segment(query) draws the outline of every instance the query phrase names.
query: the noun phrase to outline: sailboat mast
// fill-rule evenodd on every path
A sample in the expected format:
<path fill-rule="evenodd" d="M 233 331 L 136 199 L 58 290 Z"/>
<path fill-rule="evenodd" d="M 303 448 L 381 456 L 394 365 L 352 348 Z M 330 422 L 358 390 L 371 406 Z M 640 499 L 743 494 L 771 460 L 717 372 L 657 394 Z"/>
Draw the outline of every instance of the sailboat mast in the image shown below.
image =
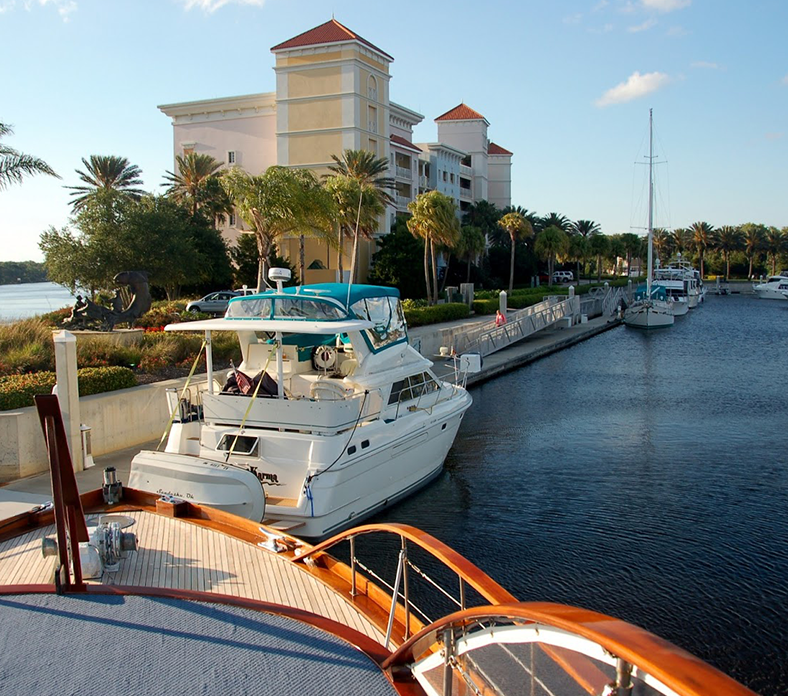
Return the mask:
<path fill-rule="evenodd" d="M 647 298 L 651 298 L 653 266 L 653 167 L 653 110 L 649 109 L 649 181 L 648 204 L 648 247 L 647 270 Z"/>

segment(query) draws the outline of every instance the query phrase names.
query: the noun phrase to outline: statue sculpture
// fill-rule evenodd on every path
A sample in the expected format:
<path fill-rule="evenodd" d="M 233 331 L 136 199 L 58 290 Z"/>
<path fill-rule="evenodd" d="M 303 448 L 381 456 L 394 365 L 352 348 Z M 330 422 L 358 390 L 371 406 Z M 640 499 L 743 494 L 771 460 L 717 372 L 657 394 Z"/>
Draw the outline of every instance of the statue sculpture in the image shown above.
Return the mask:
<path fill-rule="evenodd" d="M 114 282 L 120 285 L 127 285 L 131 293 L 131 300 L 127 307 L 123 308 L 123 301 L 118 290 L 116 290 L 111 301 L 112 308 L 105 307 L 78 295 L 70 316 L 63 322 L 63 326 L 68 329 L 95 329 L 103 331 L 112 331 L 117 323 L 131 323 L 151 308 L 151 297 L 146 273 L 139 271 L 124 271 L 114 276 Z"/>

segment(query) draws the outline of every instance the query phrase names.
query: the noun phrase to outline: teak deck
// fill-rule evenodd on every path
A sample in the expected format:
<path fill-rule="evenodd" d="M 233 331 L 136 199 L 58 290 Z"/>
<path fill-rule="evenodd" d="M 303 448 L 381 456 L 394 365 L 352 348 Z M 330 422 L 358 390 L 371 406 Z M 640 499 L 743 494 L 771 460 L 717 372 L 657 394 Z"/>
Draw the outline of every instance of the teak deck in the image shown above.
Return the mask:
<path fill-rule="evenodd" d="M 125 530 L 137 534 L 138 551 L 129 553 L 115 573 L 106 573 L 93 581 L 109 584 L 196 590 L 247 598 L 295 607 L 329 618 L 351 627 L 380 643 L 385 639 L 375 626 L 348 603 L 320 581 L 286 559 L 253 544 L 233 538 L 216 531 L 180 520 L 143 511 L 123 511 L 123 515 L 135 519 L 135 524 Z M 0 543 L 0 585 L 51 583 L 57 557 L 42 557 L 41 538 L 56 534 L 53 524 Z"/>

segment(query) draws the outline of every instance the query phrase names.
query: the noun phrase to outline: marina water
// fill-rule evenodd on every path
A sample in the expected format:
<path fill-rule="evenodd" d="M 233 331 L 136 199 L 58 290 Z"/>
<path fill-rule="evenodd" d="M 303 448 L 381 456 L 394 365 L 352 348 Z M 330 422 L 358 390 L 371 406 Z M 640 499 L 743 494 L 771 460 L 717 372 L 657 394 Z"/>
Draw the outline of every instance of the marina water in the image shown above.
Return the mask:
<path fill-rule="evenodd" d="M 621 327 L 472 389 L 474 403 L 464 421 L 441 478 L 419 494 L 381 515 L 374 521 L 399 521 L 420 527 L 457 549 L 520 599 L 568 603 L 607 613 L 644 627 L 707 660 L 765 696 L 788 693 L 788 387 L 788 302 L 758 300 L 752 295 L 708 296 L 706 303 L 668 329 L 646 332 Z"/>
<path fill-rule="evenodd" d="M 66 288 L 51 282 L 44 282 L 40 283 L 32 283 L 5 285 L 0 285 L 0 323 L 5 323 L 49 312 L 67 306 L 73 305 L 75 299 Z"/>

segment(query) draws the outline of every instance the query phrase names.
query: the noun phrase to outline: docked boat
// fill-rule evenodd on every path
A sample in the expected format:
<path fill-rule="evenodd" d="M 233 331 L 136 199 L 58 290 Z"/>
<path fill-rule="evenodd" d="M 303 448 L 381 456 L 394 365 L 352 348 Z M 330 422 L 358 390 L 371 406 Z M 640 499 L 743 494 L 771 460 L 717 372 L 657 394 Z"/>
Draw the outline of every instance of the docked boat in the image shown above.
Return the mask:
<path fill-rule="evenodd" d="M 654 272 L 654 280 L 664 287 L 668 298 L 686 305 L 687 309 L 694 309 L 703 301 L 704 293 L 704 287 L 698 270 L 693 267 L 689 262 L 683 259 L 680 252 L 667 265 L 656 268 Z M 674 306 L 674 315 L 678 316 L 687 312 L 676 311 Z"/>
<path fill-rule="evenodd" d="M 653 185 L 653 131 L 652 110 L 649 114 L 649 151 L 648 224 L 648 249 L 646 283 L 636 291 L 633 302 L 626 308 L 623 317 L 623 321 L 627 326 L 642 329 L 663 328 L 674 325 L 673 302 L 668 299 L 664 286 L 653 284 L 654 263 L 653 240 L 653 200 L 654 196 Z"/>
<path fill-rule="evenodd" d="M 788 291 L 788 276 L 781 275 L 770 276 L 760 283 L 753 283 L 753 290 L 760 299 L 767 299 L 782 300 L 786 298 L 786 293 L 783 291 Z"/>
<path fill-rule="evenodd" d="M 321 538 L 354 524 L 425 485 L 439 473 L 472 398 L 462 385 L 443 382 L 434 375 L 432 364 L 409 345 L 398 289 L 363 285 L 329 284 L 284 288 L 282 269 L 271 269 L 278 289 L 231 300 L 223 318 L 168 325 L 166 331 L 204 332 L 207 367 L 207 385 L 168 394 L 172 422 L 163 451 L 143 451 L 133 458 L 129 483 L 133 488 L 159 494 L 167 494 L 295 531 L 303 538 Z M 217 331 L 237 331 L 243 361 L 220 379 L 212 367 L 211 334 Z"/>
<path fill-rule="evenodd" d="M 44 696 L 100 690 L 149 696 L 186 690 L 208 695 L 249 694 L 449 696 L 460 694 L 662 694 L 674 696 L 754 696 L 752 691 L 680 648 L 631 624 L 593 611 L 549 602 L 521 602 L 474 564 L 430 535 L 407 525 L 377 524 L 354 528 L 315 545 L 244 518 L 182 500 L 127 488 L 107 469 L 103 488 L 79 496 L 56 396 L 35 397 L 50 456 L 54 504 L 27 510 L 3 521 L 0 531 L 0 600 L 5 638 L 2 652 L 3 692 Z"/>

